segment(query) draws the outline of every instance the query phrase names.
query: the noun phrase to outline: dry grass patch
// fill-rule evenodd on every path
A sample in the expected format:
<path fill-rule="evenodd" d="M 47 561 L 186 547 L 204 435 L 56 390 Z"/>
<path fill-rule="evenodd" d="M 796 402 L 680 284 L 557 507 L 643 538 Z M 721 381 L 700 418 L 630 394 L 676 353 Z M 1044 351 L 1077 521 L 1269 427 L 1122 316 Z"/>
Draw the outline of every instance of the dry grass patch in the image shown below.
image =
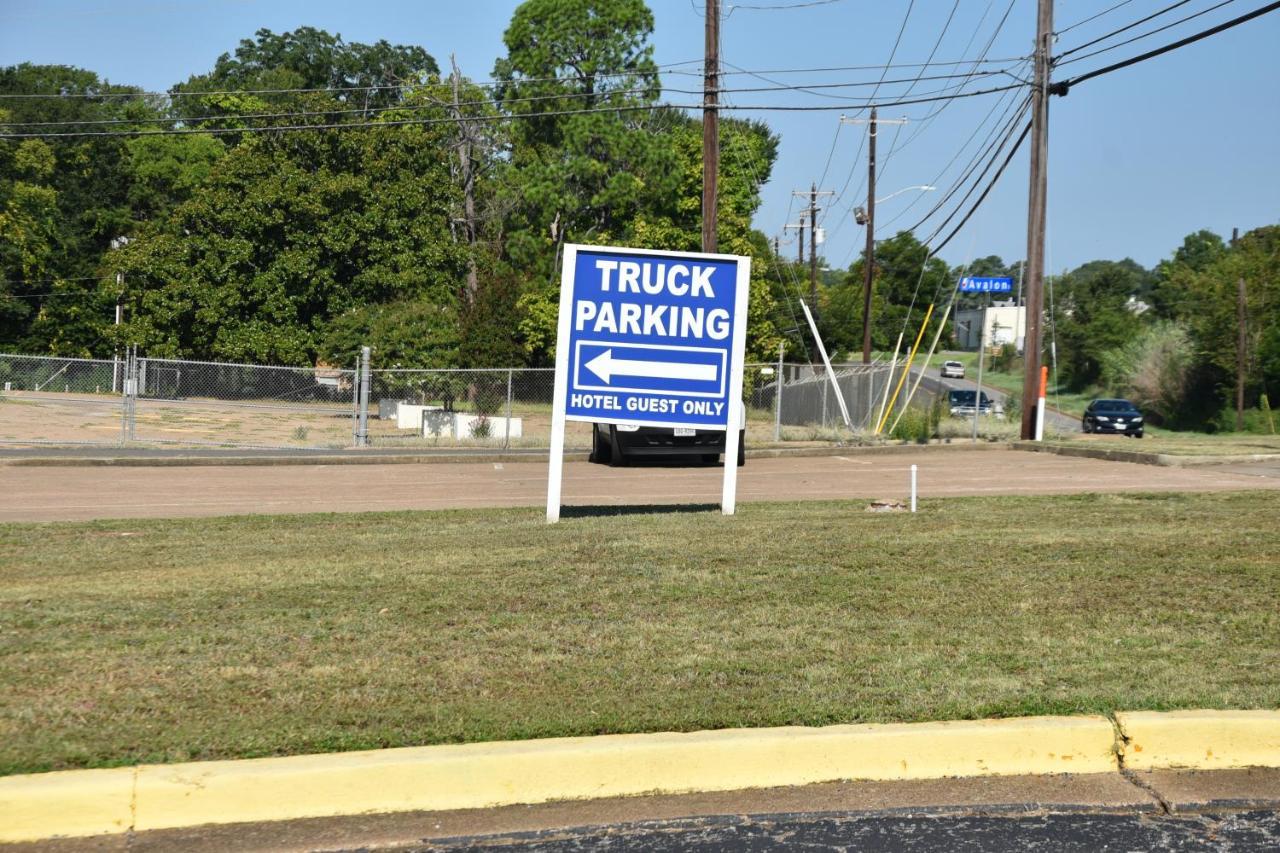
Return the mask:
<path fill-rule="evenodd" d="M 549 527 L 531 510 L 0 525 L 0 772 L 613 732 L 1198 707 L 1274 707 L 1280 704 L 1280 491 L 1205 495 L 1121 495 L 924 501 L 920 514 L 866 514 L 863 503 L 745 504 L 732 519 L 700 511 L 579 517 Z"/>

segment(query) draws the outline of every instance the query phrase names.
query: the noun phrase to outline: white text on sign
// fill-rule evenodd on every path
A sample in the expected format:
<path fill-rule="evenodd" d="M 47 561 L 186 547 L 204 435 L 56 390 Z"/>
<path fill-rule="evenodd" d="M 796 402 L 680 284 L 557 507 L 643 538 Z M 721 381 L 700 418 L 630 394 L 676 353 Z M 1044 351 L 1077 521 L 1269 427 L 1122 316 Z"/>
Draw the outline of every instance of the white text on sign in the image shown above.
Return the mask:
<path fill-rule="evenodd" d="M 672 398 L 635 396 L 626 398 L 624 406 L 616 395 L 604 394 L 587 394 L 574 392 L 570 396 L 570 405 L 574 407 L 591 407 L 605 410 L 657 414 L 677 414 L 719 417 L 724 412 L 724 402 L 692 400 L 681 400 Z"/>
<path fill-rule="evenodd" d="M 712 309 L 683 305 L 659 305 L 630 302 L 596 302 L 584 300 L 577 303 L 574 321 L 576 331 L 589 330 L 594 333 L 625 334 L 662 337 L 725 340 L 731 332 L 730 313 L 721 307 Z M 715 269 L 696 265 L 637 262 L 598 259 L 595 264 L 601 275 L 602 292 L 659 294 L 665 292 L 677 297 L 715 299 L 710 279 Z"/>

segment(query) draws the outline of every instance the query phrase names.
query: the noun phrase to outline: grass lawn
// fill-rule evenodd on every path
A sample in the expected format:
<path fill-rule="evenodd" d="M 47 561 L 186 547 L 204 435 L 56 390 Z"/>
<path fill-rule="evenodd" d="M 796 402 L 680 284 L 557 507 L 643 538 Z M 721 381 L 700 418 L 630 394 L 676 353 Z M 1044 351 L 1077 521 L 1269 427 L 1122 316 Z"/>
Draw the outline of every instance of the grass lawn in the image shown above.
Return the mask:
<path fill-rule="evenodd" d="M 862 503 L 746 504 L 730 519 L 709 511 L 575 517 L 548 527 L 534 509 L 0 526 L 0 773 L 451 742 L 655 730 L 1205 707 L 1277 707 L 1280 697 L 1280 492 L 925 500 L 918 515 L 866 513 Z"/>

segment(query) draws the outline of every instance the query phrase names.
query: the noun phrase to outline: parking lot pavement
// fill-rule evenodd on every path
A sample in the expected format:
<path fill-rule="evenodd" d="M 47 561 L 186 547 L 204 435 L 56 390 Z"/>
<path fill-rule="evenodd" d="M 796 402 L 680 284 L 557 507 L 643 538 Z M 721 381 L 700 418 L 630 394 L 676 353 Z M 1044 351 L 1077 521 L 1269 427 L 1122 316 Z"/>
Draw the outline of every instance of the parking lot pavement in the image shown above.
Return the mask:
<path fill-rule="evenodd" d="M 38 521 L 493 507 L 538 506 L 545 504 L 547 465 L 544 461 L 415 465 L 332 465 L 161 467 L 0 467 L 0 521 Z M 1192 468 L 1169 468 L 1005 450 L 956 447 L 886 454 L 851 451 L 841 456 L 753 459 L 739 472 L 739 502 L 902 497 L 908 492 L 910 464 L 918 464 L 921 498 L 979 495 L 1143 491 L 1196 491 L 1280 488 L 1280 475 L 1256 473 L 1245 465 Z M 563 491 L 565 505 L 717 504 L 719 500 L 722 468 L 649 465 L 619 469 L 573 461 L 565 464 Z"/>

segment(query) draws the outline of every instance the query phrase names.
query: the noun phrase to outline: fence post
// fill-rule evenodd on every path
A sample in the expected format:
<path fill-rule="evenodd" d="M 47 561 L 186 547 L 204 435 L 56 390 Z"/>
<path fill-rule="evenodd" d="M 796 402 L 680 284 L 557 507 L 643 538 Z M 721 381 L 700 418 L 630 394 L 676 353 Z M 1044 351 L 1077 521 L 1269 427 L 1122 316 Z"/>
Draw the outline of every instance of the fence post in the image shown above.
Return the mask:
<path fill-rule="evenodd" d="M 368 447 L 368 428 L 367 430 L 370 375 L 370 358 L 371 352 L 370 347 L 364 345 L 361 349 L 360 379 L 359 386 L 359 403 L 357 445 L 361 447 Z"/>
<path fill-rule="evenodd" d="M 780 442 L 781 409 L 782 405 L 783 381 L 783 372 L 784 366 L 783 362 L 785 347 L 785 341 L 779 344 L 779 352 L 778 363 L 775 380 L 775 422 L 774 439 L 775 443 Z"/>
<path fill-rule="evenodd" d="M 510 432 L 512 428 L 513 383 L 514 369 L 509 367 L 507 381 L 506 414 L 503 449 L 506 450 L 510 448 Z"/>
<path fill-rule="evenodd" d="M 121 400 L 121 423 L 120 444 L 121 448 L 126 445 L 129 435 L 129 411 L 130 399 L 128 391 L 129 387 L 128 378 L 129 348 L 126 348 L 123 361 L 115 365 L 119 368 Z"/>
<path fill-rule="evenodd" d="M 357 362 L 351 373 L 352 385 L 351 432 L 351 439 L 352 445 L 357 445 L 359 437 L 359 425 L 358 421 L 359 405 L 360 381 L 360 362 L 358 357 Z"/>

